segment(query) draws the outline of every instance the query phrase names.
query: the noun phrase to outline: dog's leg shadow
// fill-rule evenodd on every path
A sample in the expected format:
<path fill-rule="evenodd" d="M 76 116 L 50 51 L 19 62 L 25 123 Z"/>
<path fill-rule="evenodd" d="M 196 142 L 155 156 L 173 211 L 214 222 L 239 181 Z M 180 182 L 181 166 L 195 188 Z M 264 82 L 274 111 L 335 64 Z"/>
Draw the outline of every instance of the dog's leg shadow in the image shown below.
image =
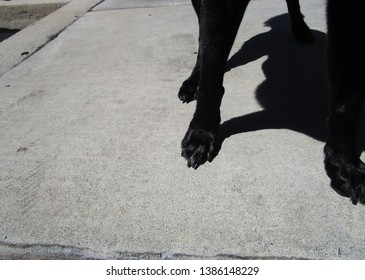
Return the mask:
<path fill-rule="evenodd" d="M 215 139 L 212 155 L 212 161 L 218 155 L 222 147 L 224 140 L 234 135 L 242 133 L 251 132 L 264 129 L 276 128 L 285 127 L 285 117 L 279 115 L 274 113 L 269 113 L 265 110 L 238 117 L 236 117 L 226 121 L 219 126 Z"/>

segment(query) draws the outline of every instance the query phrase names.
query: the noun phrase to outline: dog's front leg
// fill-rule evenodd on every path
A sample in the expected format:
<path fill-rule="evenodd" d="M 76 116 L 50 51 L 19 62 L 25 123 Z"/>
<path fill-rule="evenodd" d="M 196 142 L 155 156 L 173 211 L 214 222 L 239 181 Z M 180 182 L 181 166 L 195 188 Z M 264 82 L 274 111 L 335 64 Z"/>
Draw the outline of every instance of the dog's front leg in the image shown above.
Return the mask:
<path fill-rule="evenodd" d="M 312 43 L 314 40 L 314 36 L 305 22 L 302 14 L 300 8 L 299 0 L 286 0 L 289 14 L 291 19 L 291 26 L 292 32 L 296 40 L 303 43 Z"/>
<path fill-rule="evenodd" d="M 334 189 L 342 195 L 350 197 L 354 205 L 358 202 L 365 204 L 365 166 L 360 160 L 356 151 L 357 145 L 356 141 L 362 103 L 365 92 L 363 73 L 363 68 L 365 64 L 363 36 L 365 28 L 365 20 L 363 14 L 365 7 L 364 1 L 345 1 L 328 0 L 328 38 L 329 74 L 330 90 L 332 101 L 329 119 L 329 136 L 325 148 L 325 165 L 327 173 L 331 179 L 331 184 Z"/>
<path fill-rule="evenodd" d="M 197 103 L 195 112 L 185 136 L 182 141 L 182 156 L 186 158 L 188 162 L 188 166 L 195 169 L 200 165 L 212 159 L 214 143 L 215 133 L 220 123 L 220 107 L 222 98 L 224 93 L 223 80 L 226 62 L 238 29 L 244 12 L 249 0 L 201 0 L 200 4 L 199 31 L 199 53 L 197 66 L 199 64 L 199 79 L 198 88 L 196 94 Z"/>
<path fill-rule="evenodd" d="M 184 103 L 188 103 L 192 101 L 196 98 L 196 92 L 198 87 L 200 76 L 200 58 L 199 51 L 197 58 L 196 64 L 191 74 L 188 79 L 185 80 L 179 90 L 178 95 L 179 99 Z M 202 0 L 192 0 L 192 2 L 193 6 L 198 18 L 199 24 L 200 26 L 200 20 L 201 4 Z"/>

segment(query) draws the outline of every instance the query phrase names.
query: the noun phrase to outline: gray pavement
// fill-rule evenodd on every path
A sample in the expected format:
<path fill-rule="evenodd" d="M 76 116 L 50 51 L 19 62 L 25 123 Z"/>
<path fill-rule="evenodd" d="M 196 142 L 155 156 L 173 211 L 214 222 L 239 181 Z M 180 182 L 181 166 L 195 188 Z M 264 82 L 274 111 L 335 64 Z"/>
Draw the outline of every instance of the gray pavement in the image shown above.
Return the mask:
<path fill-rule="evenodd" d="M 180 154 L 180 143 L 194 110 L 195 103 L 183 104 L 177 99 L 177 90 L 194 65 L 198 34 L 197 20 L 190 4 L 182 5 L 184 1 L 149 1 L 149 7 L 138 1 L 106 1 L 91 10 L 92 5 L 62 30 L 54 40 L 45 42 L 38 51 L 31 52 L 27 59 L 3 72 L 0 81 L 0 258 L 185 259 L 259 258 L 280 259 L 365 259 L 365 212 L 363 206 L 353 206 L 347 198 L 340 197 L 330 187 L 324 171 L 322 151 L 326 134 L 325 120 L 328 100 L 325 88 L 325 0 L 302 0 L 302 10 L 317 39 L 313 45 L 305 46 L 295 42 L 290 33 L 284 0 L 255 0 L 249 6 L 234 46 L 225 79 L 226 94 L 222 106 L 222 124 L 219 134 L 219 152 L 215 159 L 196 170 L 189 169 Z M 59 19 L 59 11 L 75 6 L 75 0 L 44 19 L 43 24 L 51 17 Z M 0 58 L 2 63 L 4 51 L 1 47 L 0 43 Z"/>
<path fill-rule="evenodd" d="M 0 0 L 0 28 L 15 29 L 22 29 L 48 15 L 52 13 L 70 1 L 71 0 L 14 0 L 8 1 Z"/>
<path fill-rule="evenodd" d="M 53 13 L 31 24 L 0 44 L 0 77 L 2 75 L 20 63 L 41 48 L 81 16 L 84 14 L 94 6 L 103 0 L 72 0 L 69 4 L 64 6 Z M 17 11 L 15 3 L 19 3 L 20 8 L 25 5 L 24 2 L 19 1 L 11 2 L 11 5 L 15 6 L 14 10 Z M 4 3 L 0 3 L 0 9 L 9 7 Z M 45 2 L 41 2 L 40 7 L 48 6 Z M 49 6 L 52 8 L 52 4 L 57 5 L 51 0 L 50 1 Z M 35 1 L 46 1 L 44 0 L 36 0 L 32 2 L 32 6 Z M 63 0 L 59 0 L 61 4 L 64 4 Z"/>

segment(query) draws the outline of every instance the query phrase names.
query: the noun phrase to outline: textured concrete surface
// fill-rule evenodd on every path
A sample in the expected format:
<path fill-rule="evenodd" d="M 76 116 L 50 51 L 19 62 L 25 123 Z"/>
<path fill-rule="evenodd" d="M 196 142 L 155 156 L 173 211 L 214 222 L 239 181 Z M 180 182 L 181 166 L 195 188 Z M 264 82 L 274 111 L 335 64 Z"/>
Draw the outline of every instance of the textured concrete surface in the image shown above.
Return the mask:
<path fill-rule="evenodd" d="M 78 0 L 76 1 L 72 1 L 58 10 L 28 26 L 4 41 L 0 45 L 0 76 L 1 76 L 8 71 L 38 50 L 54 38 L 58 34 L 78 18 L 97 4 L 103 0 Z"/>
<path fill-rule="evenodd" d="M 71 0 L 35 0 L 31 1 L 27 0 L 14 0 L 10 1 L 0 1 L 0 28 L 15 29 L 22 29 L 46 16 L 52 13 L 70 1 Z"/>
<path fill-rule="evenodd" d="M 161 6 L 178 5 L 186 5 L 191 3 L 191 1 L 189 0 L 121 0 L 123 1 L 117 0 L 107 0 L 109 1 L 104 1 L 98 5 L 92 10 L 95 11 L 101 11 L 119 9 L 136 8 L 157 7 Z"/>
<path fill-rule="evenodd" d="M 219 152 L 215 159 L 195 171 L 187 168 L 185 160 L 180 157 L 180 143 L 194 110 L 195 103 L 181 104 L 177 98 L 178 88 L 194 66 L 198 35 L 197 21 L 191 5 L 173 5 L 143 8 L 111 9 L 109 0 L 104 2 L 109 8 L 87 12 L 46 45 L 0 78 L 0 258 L 108 258 L 143 259 L 256 258 L 365 259 L 365 215 L 363 206 L 353 206 L 347 198 L 340 197 L 330 187 L 324 171 L 322 151 L 326 134 L 325 121 L 328 101 L 325 78 L 325 1 L 312 0 L 302 1 L 302 10 L 316 37 L 314 45 L 303 46 L 292 39 L 284 0 L 255 0 L 248 8 L 232 52 L 225 79 L 226 92 L 222 106 L 222 125 L 219 132 Z"/>

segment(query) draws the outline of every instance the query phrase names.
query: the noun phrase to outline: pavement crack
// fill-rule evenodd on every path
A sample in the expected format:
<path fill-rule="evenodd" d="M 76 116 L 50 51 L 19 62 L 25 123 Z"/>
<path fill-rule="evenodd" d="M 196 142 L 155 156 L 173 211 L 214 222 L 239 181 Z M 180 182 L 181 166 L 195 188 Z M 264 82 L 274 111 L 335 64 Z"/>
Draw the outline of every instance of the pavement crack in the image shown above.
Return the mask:
<path fill-rule="evenodd" d="M 170 251 L 162 252 L 157 252 L 149 251 L 143 252 L 121 251 L 96 251 L 89 248 L 63 245 L 59 244 L 25 243 L 15 243 L 0 241 L 0 259 L 39 259 L 48 260 L 52 259 L 65 260 L 101 260 L 105 259 L 124 260 L 300 260 L 305 259 L 298 257 L 276 256 L 244 256 L 232 254 L 201 255 L 197 254 L 174 253 Z"/>
<path fill-rule="evenodd" d="M 92 13 L 99 12 L 113 11 L 120 10 L 127 10 L 146 9 L 150 9 L 167 7 L 176 6 L 189 6 L 192 4 L 188 3 L 175 3 L 169 4 L 165 3 L 167 4 L 163 4 L 153 5 L 149 4 L 138 6 L 113 7 L 97 8 L 97 6 L 89 12 L 94 12 Z"/>
<path fill-rule="evenodd" d="M 194 254 L 177 253 L 169 252 L 158 253 L 154 252 L 131 252 L 125 251 L 127 252 L 118 252 L 117 259 L 126 260 L 304 260 L 304 258 L 289 256 L 246 256 L 231 254 L 202 255 Z"/>
<path fill-rule="evenodd" d="M 69 246 L 58 244 L 46 244 L 36 243 L 32 244 L 24 243 L 12 243 L 8 242 L 0 241 L 0 259 L 96 259 L 92 255 L 89 249 L 80 247 Z"/>

